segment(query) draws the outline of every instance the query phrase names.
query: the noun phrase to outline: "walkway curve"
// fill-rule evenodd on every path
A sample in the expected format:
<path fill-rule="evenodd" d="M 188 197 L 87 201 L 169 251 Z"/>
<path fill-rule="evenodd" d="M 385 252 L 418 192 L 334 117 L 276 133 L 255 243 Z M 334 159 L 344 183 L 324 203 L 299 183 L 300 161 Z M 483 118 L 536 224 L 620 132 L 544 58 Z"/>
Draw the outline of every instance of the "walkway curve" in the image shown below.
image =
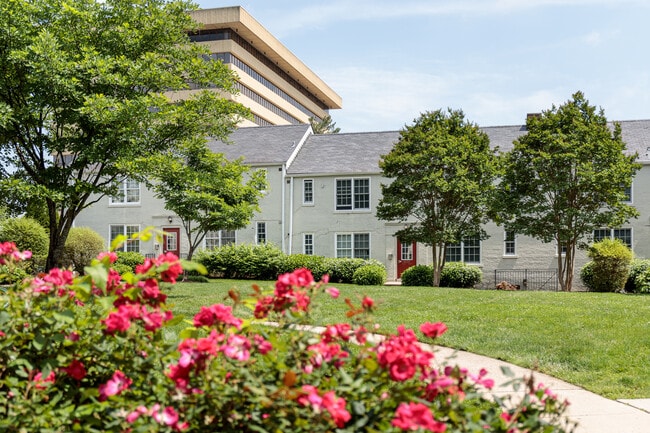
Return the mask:
<path fill-rule="evenodd" d="M 568 418 L 579 423 L 574 433 L 650 433 L 650 399 L 630 400 L 617 401 L 608 399 L 579 387 L 560 380 L 551 376 L 499 360 L 472 353 L 439 346 L 432 348 L 440 361 L 448 360 L 448 364 L 457 364 L 468 369 L 476 375 L 481 368 L 485 368 L 488 372 L 487 376 L 495 381 L 494 394 L 502 394 L 513 393 L 512 389 L 499 386 L 512 379 L 502 374 L 501 367 L 506 366 L 518 377 L 534 375 L 535 382 L 542 383 L 562 399 L 567 399 L 570 403 L 567 413 Z"/>

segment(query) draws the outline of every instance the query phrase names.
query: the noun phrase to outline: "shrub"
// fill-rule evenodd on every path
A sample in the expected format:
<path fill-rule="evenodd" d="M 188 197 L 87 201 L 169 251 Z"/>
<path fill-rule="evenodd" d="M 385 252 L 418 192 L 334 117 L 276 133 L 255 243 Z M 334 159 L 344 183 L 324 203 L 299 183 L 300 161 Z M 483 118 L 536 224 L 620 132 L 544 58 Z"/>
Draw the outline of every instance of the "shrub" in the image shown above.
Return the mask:
<path fill-rule="evenodd" d="M 356 270 L 370 263 L 368 261 L 360 258 L 333 258 L 329 260 L 329 270 L 330 282 L 351 283 L 353 280 L 353 276 Z"/>
<path fill-rule="evenodd" d="M 645 294 L 650 293 L 650 268 L 647 268 L 638 274 L 635 279 L 635 288 L 637 293 L 641 293 Z"/>
<path fill-rule="evenodd" d="M 401 278 L 401 282 L 403 286 L 433 286 L 433 269 L 431 266 L 423 265 L 416 265 L 407 269 L 402 273 Z"/>
<path fill-rule="evenodd" d="M 78 273 L 83 273 L 84 267 L 90 264 L 93 258 L 97 257 L 99 253 L 105 250 L 104 239 L 96 232 L 90 228 L 86 227 L 72 227 L 70 231 L 64 247 L 62 262 L 65 266 L 72 266 Z"/>
<path fill-rule="evenodd" d="M 27 273 L 31 273 L 40 271 L 44 265 L 48 253 L 49 241 L 49 237 L 46 231 L 36 220 L 29 218 L 10 218 L 2 221 L 0 228 L 0 242 L 13 242 L 21 250 L 28 250 L 32 252 L 32 258 L 31 262 L 27 262 L 20 265 Z"/>
<path fill-rule="evenodd" d="M 20 282 L 28 276 L 28 274 L 25 269 L 25 266 L 21 265 L 14 266 L 10 267 L 5 265 L 0 265 L 0 285 L 12 284 Z"/>
<path fill-rule="evenodd" d="M 629 273 L 628 278 L 626 282 L 624 290 L 628 293 L 642 293 L 639 286 L 637 284 L 637 278 L 642 274 L 646 272 L 650 267 L 650 260 L 646 259 L 633 259 L 631 264 Z"/>
<path fill-rule="evenodd" d="M 592 290 L 598 292 L 617 292 L 623 290 L 629 275 L 630 265 L 633 258 L 633 253 L 627 246 L 617 239 L 604 239 L 595 243 L 589 248 L 588 255 L 592 260 L 593 264 L 592 279 Z"/>
<path fill-rule="evenodd" d="M 593 276 L 594 262 L 590 261 L 583 266 L 580 270 L 580 278 L 583 284 L 587 289 L 589 291 L 594 291 L 593 280 Z"/>
<path fill-rule="evenodd" d="M 137 266 L 142 265 L 145 261 L 145 257 L 141 253 L 132 251 L 121 251 L 116 253 L 117 255 L 117 259 L 114 265 L 114 267 L 120 268 L 121 272 L 122 273 L 126 271 L 135 272 Z"/>
<path fill-rule="evenodd" d="M 0 305 L 7 305 L 0 314 L 0 430 L 21 431 L 169 432 L 173 431 L 238 433 L 268 431 L 315 432 L 392 432 L 421 430 L 458 432 L 481 431 L 536 431 L 563 433 L 572 427 L 562 416 L 568 404 L 558 401 L 552 392 L 529 378 L 515 383 L 526 391 L 496 398 L 490 391 L 495 384 L 483 370 L 477 376 L 458 365 L 449 364 L 420 347 L 414 331 L 401 326 L 381 340 L 367 338 L 366 327 L 372 327 L 373 300 L 366 296 L 358 306 L 346 299 L 350 312 L 342 323 L 328 325 L 320 335 L 301 325 L 310 324 L 311 311 L 326 292 L 337 297 L 337 291 L 315 282 L 305 268 L 279 277 L 273 290 L 256 290 L 251 296 L 233 296 L 242 302 L 201 307 L 189 327 L 175 339 L 164 336 L 177 321 L 166 305 L 163 281 L 172 285 L 183 270 L 174 255 L 164 255 L 150 262 L 151 266 L 121 280 L 110 267 L 116 256 L 104 255 L 85 276 L 74 278 L 71 272 L 54 269 L 42 278 L 0 291 Z M 426 322 L 419 329 L 431 343 L 446 330 L 444 324 Z M 242 307 L 254 310 L 254 318 L 244 321 L 236 314 Z M 0 253 L 1 260 L 11 260 L 9 255 Z M 359 346 L 351 348 L 353 335 Z M 264 326 L 270 320 L 280 326 Z"/>
<path fill-rule="evenodd" d="M 357 285 L 383 285 L 386 280 L 386 271 L 383 265 L 372 264 L 368 264 L 363 266 L 359 268 L 354 272 L 352 282 Z"/>
<path fill-rule="evenodd" d="M 445 264 L 441 273 L 440 284 L 441 287 L 470 288 L 481 282 L 482 278 L 482 272 L 478 267 L 465 264 L 461 262 L 449 262 Z"/>
<path fill-rule="evenodd" d="M 220 278 L 274 280 L 286 267 L 286 255 L 277 247 L 271 244 L 254 245 L 244 244 L 231 244 L 209 251 L 202 251 L 196 255 L 196 261 L 206 267 L 210 276 Z"/>
<path fill-rule="evenodd" d="M 302 268 L 309 269 L 314 277 L 320 280 L 324 275 L 329 273 L 328 262 L 325 257 L 312 255 L 300 254 L 293 254 L 287 256 L 284 262 L 285 264 L 284 273 L 293 272 L 294 270 Z"/>

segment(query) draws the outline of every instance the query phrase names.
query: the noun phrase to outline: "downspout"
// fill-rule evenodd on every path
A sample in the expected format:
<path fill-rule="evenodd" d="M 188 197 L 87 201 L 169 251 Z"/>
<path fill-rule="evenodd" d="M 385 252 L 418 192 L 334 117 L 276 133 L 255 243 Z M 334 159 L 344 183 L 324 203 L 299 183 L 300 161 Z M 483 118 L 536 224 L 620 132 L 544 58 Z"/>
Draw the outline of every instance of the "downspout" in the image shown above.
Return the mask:
<path fill-rule="evenodd" d="M 293 212 L 294 184 L 294 180 L 293 175 L 290 179 L 290 196 L 289 200 L 290 204 L 289 213 L 289 254 L 293 253 L 292 252 L 293 229 Z"/>
<path fill-rule="evenodd" d="M 282 249 L 283 253 L 287 253 L 286 249 L 285 234 L 285 218 L 286 208 L 285 204 L 286 200 L 286 164 L 283 164 L 281 168 L 282 174 L 282 181 L 281 179 L 282 184 L 281 203 L 281 216 L 280 214 L 281 222 L 282 244 Z"/>

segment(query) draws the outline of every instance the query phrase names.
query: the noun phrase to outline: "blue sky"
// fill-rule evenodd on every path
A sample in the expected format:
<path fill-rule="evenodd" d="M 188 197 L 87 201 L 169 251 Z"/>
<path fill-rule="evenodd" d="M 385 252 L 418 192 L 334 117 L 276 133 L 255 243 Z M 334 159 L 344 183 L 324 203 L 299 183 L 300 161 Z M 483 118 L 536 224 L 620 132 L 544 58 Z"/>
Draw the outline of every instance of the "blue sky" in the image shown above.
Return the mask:
<path fill-rule="evenodd" d="M 332 118 L 343 132 L 399 130 L 424 112 L 448 107 L 464 110 L 467 119 L 482 126 L 523 124 L 527 113 L 539 112 L 564 103 L 577 90 L 583 91 L 592 104 L 603 108 L 609 120 L 650 119 L 650 1 L 640 0 L 368 0 L 327 0 L 323 1 L 261 0 L 230 3 L 217 0 L 198 0 L 199 7 L 206 8 L 240 5 L 245 9 L 343 98 L 343 109 L 331 111 Z"/>

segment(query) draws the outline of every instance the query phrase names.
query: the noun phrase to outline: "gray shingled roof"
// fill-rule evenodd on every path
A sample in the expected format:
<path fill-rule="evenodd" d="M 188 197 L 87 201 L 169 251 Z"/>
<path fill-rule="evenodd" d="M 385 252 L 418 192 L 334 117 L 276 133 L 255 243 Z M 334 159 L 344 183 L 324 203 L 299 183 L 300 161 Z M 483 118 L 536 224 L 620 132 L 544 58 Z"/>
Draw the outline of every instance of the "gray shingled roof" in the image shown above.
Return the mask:
<path fill-rule="evenodd" d="M 626 144 L 627 150 L 629 154 L 638 153 L 638 161 L 650 161 L 650 120 L 632 120 L 630 121 L 618 121 L 621 126 L 623 140 Z M 485 127 L 479 128 L 489 135 L 491 146 L 495 147 L 498 146 L 501 151 L 508 151 L 512 149 L 514 140 L 520 136 L 526 133 L 525 125 L 517 125 L 513 126 L 503 126 Z M 613 121 L 610 125 L 613 129 Z"/>
<path fill-rule="evenodd" d="M 310 136 L 287 171 L 289 175 L 310 174 L 326 174 L 339 173 L 344 174 L 367 173 L 377 173 L 381 172 L 378 165 L 381 155 L 388 154 L 399 137 L 399 132 L 390 132 L 345 133 L 316 135 Z"/>
<path fill-rule="evenodd" d="M 240 128 L 236 130 L 229 136 L 229 141 L 233 144 L 227 144 L 221 141 L 215 140 L 208 142 L 209 149 L 217 153 L 222 153 L 230 160 L 242 157 L 247 164 L 283 164 L 287 161 L 309 129 L 310 125 L 300 125 L 272 126 L 264 127 L 260 126 Z"/>
<path fill-rule="evenodd" d="M 380 173 L 378 163 L 382 155 L 388 154 L 399 138 L 399 131 L 381 132 L 349 133 L 312 135 L 308 136 L 305 143 L 288 169 L 288 174 L 294 175 L 305 174 L 331 174 Z M 309 129 L 309 125 L 289 125 L 285 126 L 253 127 L 241 128 L 233 132 L 229 138 L 233 144 L 226 144 L 220 141 L 212 141 L 207 144 L 215 152 L 224 153 L 228 159 L 235 159 L 242 156 L 247 164 L 282 164 L 288 161 L 294 151 Z M 629 153 L 638 153 L 640 161 L 650 161 L 650 120 L 620 121 L 623 139 L 626 144 Z M 489 136 L 491 145 L 505 151 L 512 149 L 514 140 L 527 132 L 524 125 L 485 127 L 479 128 Z"/>

